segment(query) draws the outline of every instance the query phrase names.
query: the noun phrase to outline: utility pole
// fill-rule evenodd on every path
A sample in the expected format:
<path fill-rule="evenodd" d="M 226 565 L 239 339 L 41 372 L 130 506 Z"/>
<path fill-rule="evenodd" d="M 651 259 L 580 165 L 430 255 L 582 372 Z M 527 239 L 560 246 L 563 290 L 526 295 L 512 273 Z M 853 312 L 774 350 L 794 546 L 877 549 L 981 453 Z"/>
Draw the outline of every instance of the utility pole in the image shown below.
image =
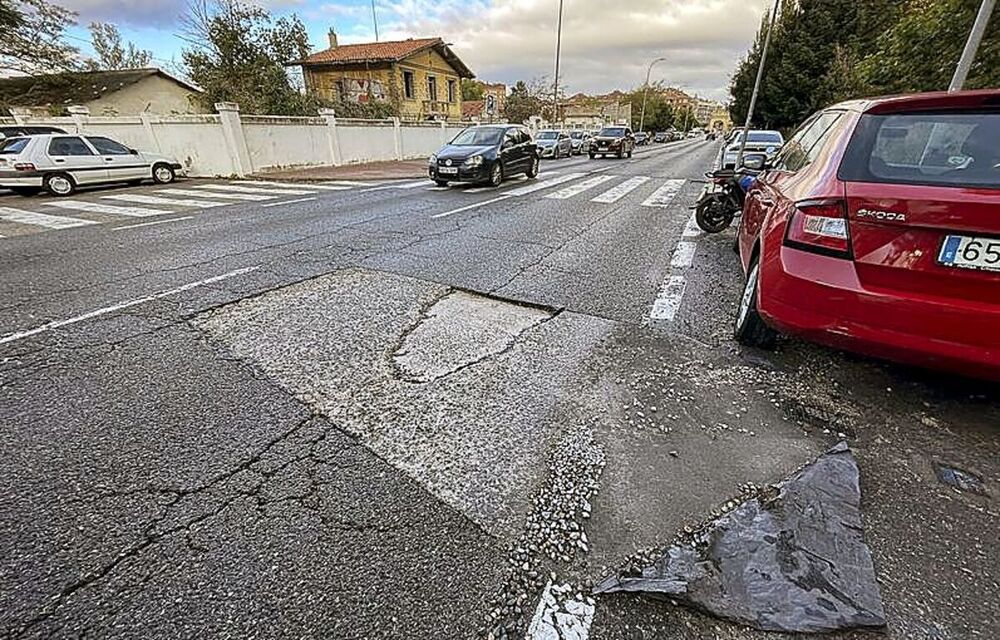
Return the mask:
<path fill-rule="evenodd" d="M 379 40 L 379 35 L 376 10 L 375 0 L 371 0 L 371 4 L 373 20 L 374 29 L 375 37 L 375 41 L 378 42 Z"/>
<path fill-rule="evenodd" d="M 772 13 L 765 40 L 750 102 L 748 108 L 745 126 L 742 133 L 740 147 L 735 162 L 735 169 L 739 169 L 741 165 L 743 156 L 758 95 L 763 74 L 771 36 L 775 26 L 780 0 L 775 0 Z"/>
<path fill-rule="evenodd" d="M 985 32 L 991 14 L 994 8 L 995 0 L 983 0 L 951 82 L 948 91 L 952 92 L 962 90 L 969 71 L 974 61 L 977 51 Z"/>
<path fill-rule="evenodd" d="M 653 60 L 649 65 L 644 85 L 643 99 L 642 102 L 639 132 L 644 131 L 644 118 L 651 71 L 654 65 L 658 62 L 665 61 L 667 58 L 661 57 Z"/>
<path fill-rule="evenodd" d="M 553 92 L 553 103 L 554 108 L 553 117 L 553 125 L 559 117 L 559 75 L 561 44 L 561 32 L 563 9 L 563 0 L 559 0 L 559 5 L 557 27 L 557 41 L 555 61 L 555 76 Z"/>

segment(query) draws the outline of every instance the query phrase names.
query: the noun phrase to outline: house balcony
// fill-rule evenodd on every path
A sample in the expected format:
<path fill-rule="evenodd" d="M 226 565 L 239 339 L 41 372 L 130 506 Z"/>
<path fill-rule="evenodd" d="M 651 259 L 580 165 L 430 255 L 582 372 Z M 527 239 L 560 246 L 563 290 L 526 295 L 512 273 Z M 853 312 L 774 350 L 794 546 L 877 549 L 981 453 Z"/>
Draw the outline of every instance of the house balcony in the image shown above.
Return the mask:
<path fill-rule="evenodd" d="M 422 103 L 424 112 L 431 114 L 443 114 L 448 113 L 452 104 L 446 101 L 434 100 L 424 100 Z"/>

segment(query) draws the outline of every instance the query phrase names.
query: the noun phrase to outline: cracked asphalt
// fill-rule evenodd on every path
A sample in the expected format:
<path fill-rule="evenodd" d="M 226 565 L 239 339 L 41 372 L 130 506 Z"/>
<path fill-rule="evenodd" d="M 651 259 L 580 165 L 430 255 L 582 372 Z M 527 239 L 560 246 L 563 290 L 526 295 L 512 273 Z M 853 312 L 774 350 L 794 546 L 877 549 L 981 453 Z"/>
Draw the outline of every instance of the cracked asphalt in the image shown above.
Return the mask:
<path fill-rule="evenodd" d="M 844 436 L 861 468 L 862 514 L 893 639 L 991 638 L 1000 615 L 1000 549 L 997 545 L 1000 405 L 997 386 L 877 362 L 786 339 L 773 353 L 741 349 L 728 336 L 741 282 L 729 232 L 699 239 L 679 312 L 672 322 L 649 320 L 704 172 L 719 149 L 713 144 L 689 141 L 645 149 L 630 161 L 574 159 L 544 163 L 542 178 L 573 172 L 614 175 L 607 183 L 574 198 L 545 198 L 562 187 L 507 198 L 440 218 L 432 216 L 496 199 L 498 193 L 386 188 L 321 193 L 309 201 L 268 208 L 253 204 L 200 213 L 187 220 L 113 233 L 103 224 L 0 239 L 0 337 L 47 328 L 0 344 L 0 638 L 436 638 L 523 637 L 543 590 L 585 611 L 591 639 L 772 637 L 661 602 L 620 594 L 584 602 L 588 588 L 639 550 L 668 543 L 679 529 L 700 522 L 748 483 L 776 482 Z M 958 491 L 935 478 L 934 463 L 951 464 L 984 479 L 987 495 Z M 612 204 L 589 199 L 629 177 L 642 175 L 651 181 Z M 675 179 L 687 180 L 667 207 L 642 206 L 653 188 Z"/>

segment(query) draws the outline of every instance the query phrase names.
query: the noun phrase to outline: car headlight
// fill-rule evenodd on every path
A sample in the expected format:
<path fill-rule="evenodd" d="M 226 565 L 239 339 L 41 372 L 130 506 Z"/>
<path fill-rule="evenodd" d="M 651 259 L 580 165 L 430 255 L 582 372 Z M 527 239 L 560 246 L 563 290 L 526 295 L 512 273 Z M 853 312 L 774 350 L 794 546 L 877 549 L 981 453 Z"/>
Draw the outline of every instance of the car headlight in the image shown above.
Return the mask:
<path fill-rule="evenodd" d="M 429 160 L 429 164 L 433 165 L 437 163 L 437 158 L 436 154 L 431 154 Z"/>
<path fill-rule="evenodd" d="M 465 160 L 464 165 L 471 167 L 476 167 L 480 166 L 483 162 L 483 155 L 475 155 Z"/>

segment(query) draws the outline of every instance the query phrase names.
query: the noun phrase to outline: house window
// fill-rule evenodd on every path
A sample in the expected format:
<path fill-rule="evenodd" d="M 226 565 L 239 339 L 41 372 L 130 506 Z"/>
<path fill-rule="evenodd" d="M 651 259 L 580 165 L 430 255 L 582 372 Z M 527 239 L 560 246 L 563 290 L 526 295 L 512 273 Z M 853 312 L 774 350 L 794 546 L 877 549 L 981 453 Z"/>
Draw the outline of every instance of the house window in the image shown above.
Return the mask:
<path fill-rule="evenodd" d="M 448 79 L 448 101 L 452 103 L 456 102 L 456 81 L 452 79 Z"/>
<path fill-rule="evenodd" d="M 437 78 L 433 76 L 428 76 L 428 99 L 431 101 L 437 101 L 438 98 L 437 93 Z"/>
<path fill-rule="evenodd" d="M 410 71 L 403 71 L 404 98 L 409 99 L 415 99 L 414 73 Z"/>

